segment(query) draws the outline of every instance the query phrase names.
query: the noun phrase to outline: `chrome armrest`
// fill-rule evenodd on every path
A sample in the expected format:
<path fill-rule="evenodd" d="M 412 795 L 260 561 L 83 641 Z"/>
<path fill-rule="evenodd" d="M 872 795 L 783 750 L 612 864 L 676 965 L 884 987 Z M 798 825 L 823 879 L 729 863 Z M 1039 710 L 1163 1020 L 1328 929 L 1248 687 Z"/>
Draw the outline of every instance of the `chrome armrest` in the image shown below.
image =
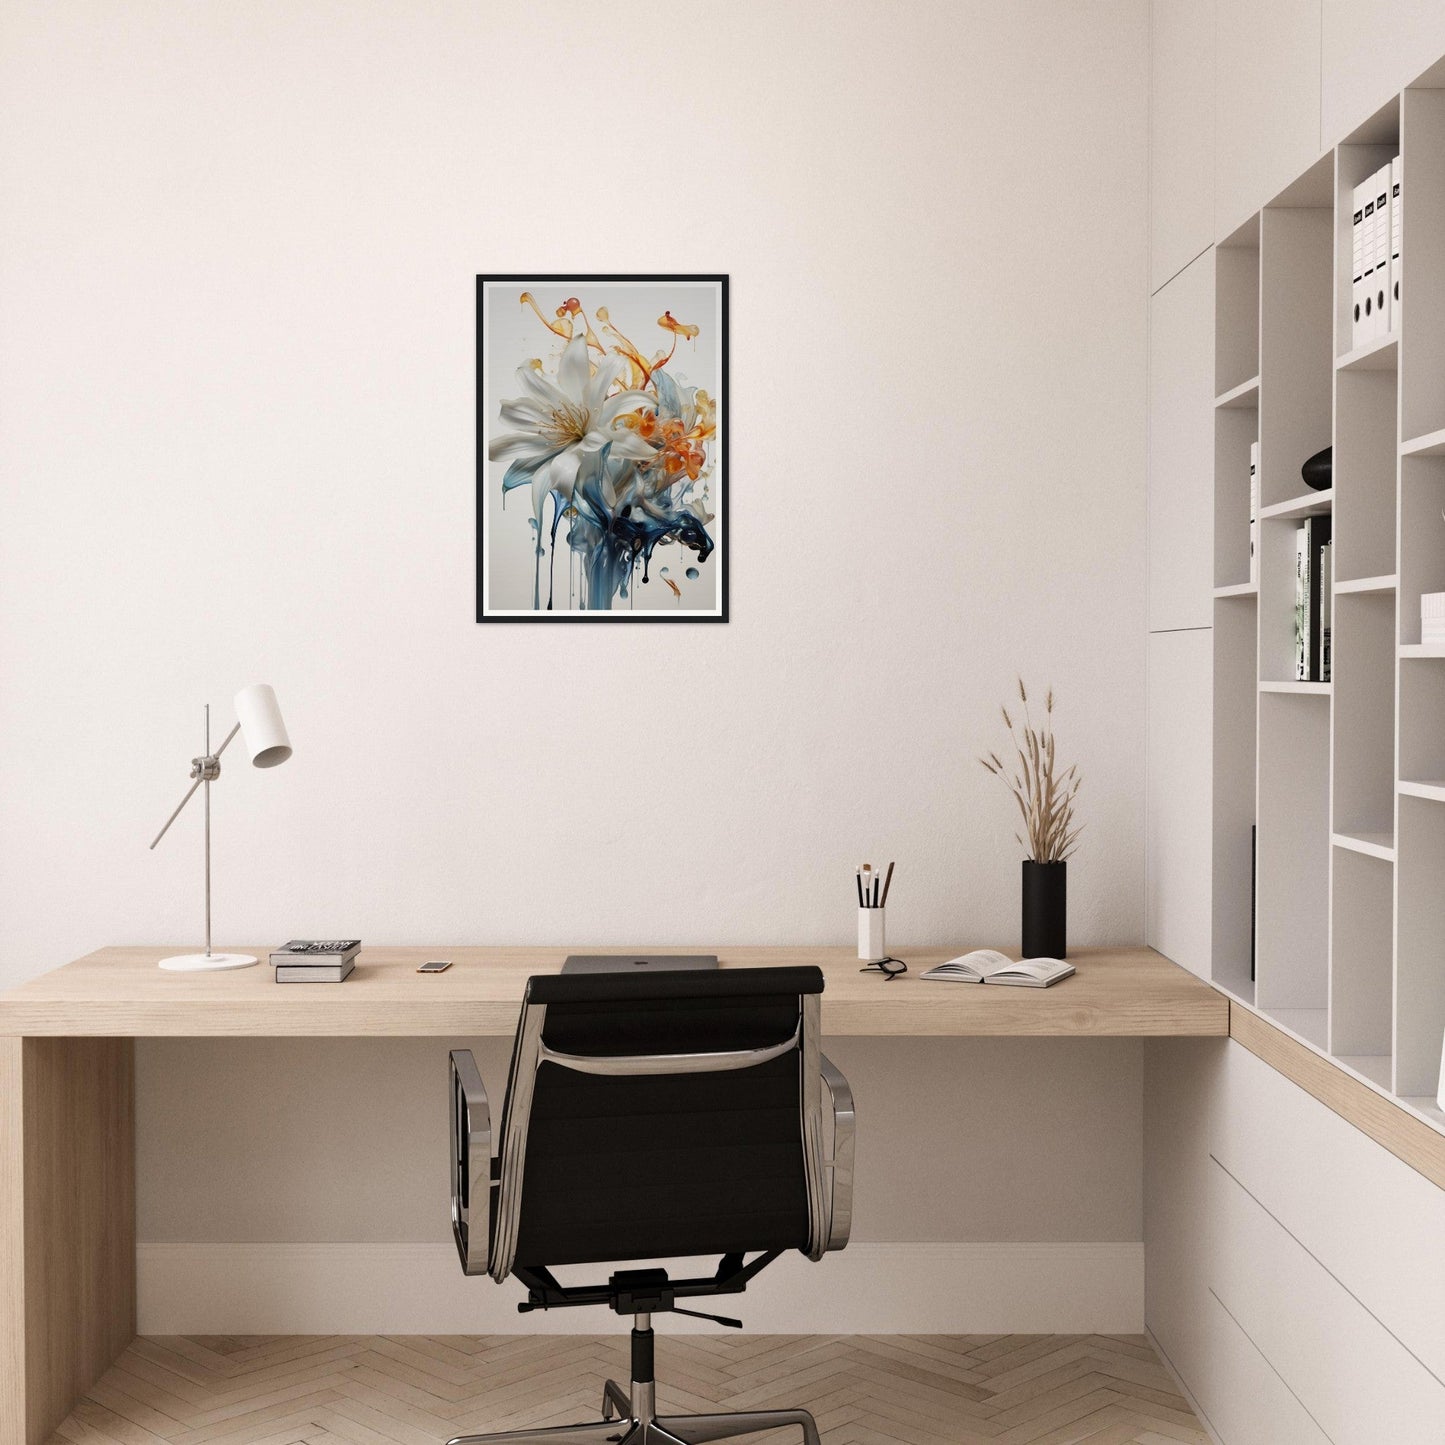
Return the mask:
<path fill-rule="evenodd" d="M 451 1209 L 453 1233 L 464 1274 L 475 1275 L 487 1273 L 491 1220 L 491 1163 L 492 1143 L 490 1109 L 485 1087 L 470 1050 L 450 1051 L 452 1187 Z"/>
<path fill-rule="evenodd" d="M 826 1056 L 820 1054 L 820 1074 L 829 1094 L 832 1106 L 833 1126 L 831 1157 L 824 1160 L 824 1164 L 831 1177 L 828 1211 L 827 1251 L 841 1250 L 847 1245 L 851 1230 L 856 1114 L 852 1090 L 845 1077 Z"/>

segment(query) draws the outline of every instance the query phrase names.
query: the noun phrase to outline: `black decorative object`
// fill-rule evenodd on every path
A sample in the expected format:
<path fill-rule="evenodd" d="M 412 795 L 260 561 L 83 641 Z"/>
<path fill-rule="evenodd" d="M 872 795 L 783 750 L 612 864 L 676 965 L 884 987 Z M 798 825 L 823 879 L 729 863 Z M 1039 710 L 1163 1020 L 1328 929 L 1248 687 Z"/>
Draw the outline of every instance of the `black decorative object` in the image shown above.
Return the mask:
<path fill-rule="evenodd" d="M 1311 489 L 1320 491 L 1329 490 L 1333 486 L 1332 469 L 1332 446 L 1328 446 L 1305 460 L 1301 470 L 1302 481 Z"/>
<path fill-rule="evenodd" d="M 1022 861 L 1022 953 L 1025 958 L 1047 957 L 1066 958 L 1067 865 L 1066 861 L 1038 862 L 1030 859 Z"/>

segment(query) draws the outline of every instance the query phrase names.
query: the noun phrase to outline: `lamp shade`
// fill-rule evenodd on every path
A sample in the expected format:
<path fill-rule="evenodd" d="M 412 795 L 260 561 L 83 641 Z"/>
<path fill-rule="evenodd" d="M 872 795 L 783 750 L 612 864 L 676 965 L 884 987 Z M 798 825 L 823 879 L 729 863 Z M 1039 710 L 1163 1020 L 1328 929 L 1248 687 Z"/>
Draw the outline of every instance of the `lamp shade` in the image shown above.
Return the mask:
<path fill-rule="evenodd" d="M 291 756 L 292 749 L 273 688 L 267 684 L 256 684 L 244 688 L 235 695 L 234 704 L 244 744 L 253 765 L 259 768 L 268 768 L 281 764 Z"/>

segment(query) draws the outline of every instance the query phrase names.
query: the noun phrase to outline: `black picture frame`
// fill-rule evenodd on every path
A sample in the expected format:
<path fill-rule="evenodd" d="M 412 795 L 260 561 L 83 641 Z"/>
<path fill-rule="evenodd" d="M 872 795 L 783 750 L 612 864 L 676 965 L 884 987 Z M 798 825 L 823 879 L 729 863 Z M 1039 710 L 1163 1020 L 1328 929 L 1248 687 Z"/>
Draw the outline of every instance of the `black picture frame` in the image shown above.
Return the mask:
<path fill-rule="evenodd" d="M 564 273 L 478 273 L 476 277 L 475 358 L 475 608 L 477 623 L 655 623 L 694 624 L 725 623 L 729 620 L 730 519 L 727 484 L 728 461 L 727 434 L 731 399 L 729 365 L 729 274 L 697 273 L 656 274 L 648 273 L 603 274 L 568 272 Z M 488 614 L 484 592 L 484 555 L 487 544 L 485 494 L 488 478 L 486 447 L 488 419 L 483 415 L 487 356 L 484 323 L 484 298 L 487 285 L 546 286 L 572 282 L 593 284 L 640 283 L 663 285 L 670 283 L 709 284 L 719 287 L 718 389 L 722 402 L 716 427 L 721 459 L 716 478 L 719 527 L 714 541 L 718 570 L 718 609 L 713 615 L 677 614 L 663 609 L 563 610 L 496 613 Z"/>

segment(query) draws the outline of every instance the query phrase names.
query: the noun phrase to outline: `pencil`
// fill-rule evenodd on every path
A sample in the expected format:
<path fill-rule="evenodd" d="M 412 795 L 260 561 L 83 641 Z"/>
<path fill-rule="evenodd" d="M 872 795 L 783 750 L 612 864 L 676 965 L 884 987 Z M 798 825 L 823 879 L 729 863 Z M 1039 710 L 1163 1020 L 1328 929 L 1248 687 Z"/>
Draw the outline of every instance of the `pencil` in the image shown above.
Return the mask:
<path fill-rule="evenodd" d="M 886 906 L 888 895 L 894 868 L 894 862 L 890 861 L 886 873 L 883 885 L 881 906 Z"/>

